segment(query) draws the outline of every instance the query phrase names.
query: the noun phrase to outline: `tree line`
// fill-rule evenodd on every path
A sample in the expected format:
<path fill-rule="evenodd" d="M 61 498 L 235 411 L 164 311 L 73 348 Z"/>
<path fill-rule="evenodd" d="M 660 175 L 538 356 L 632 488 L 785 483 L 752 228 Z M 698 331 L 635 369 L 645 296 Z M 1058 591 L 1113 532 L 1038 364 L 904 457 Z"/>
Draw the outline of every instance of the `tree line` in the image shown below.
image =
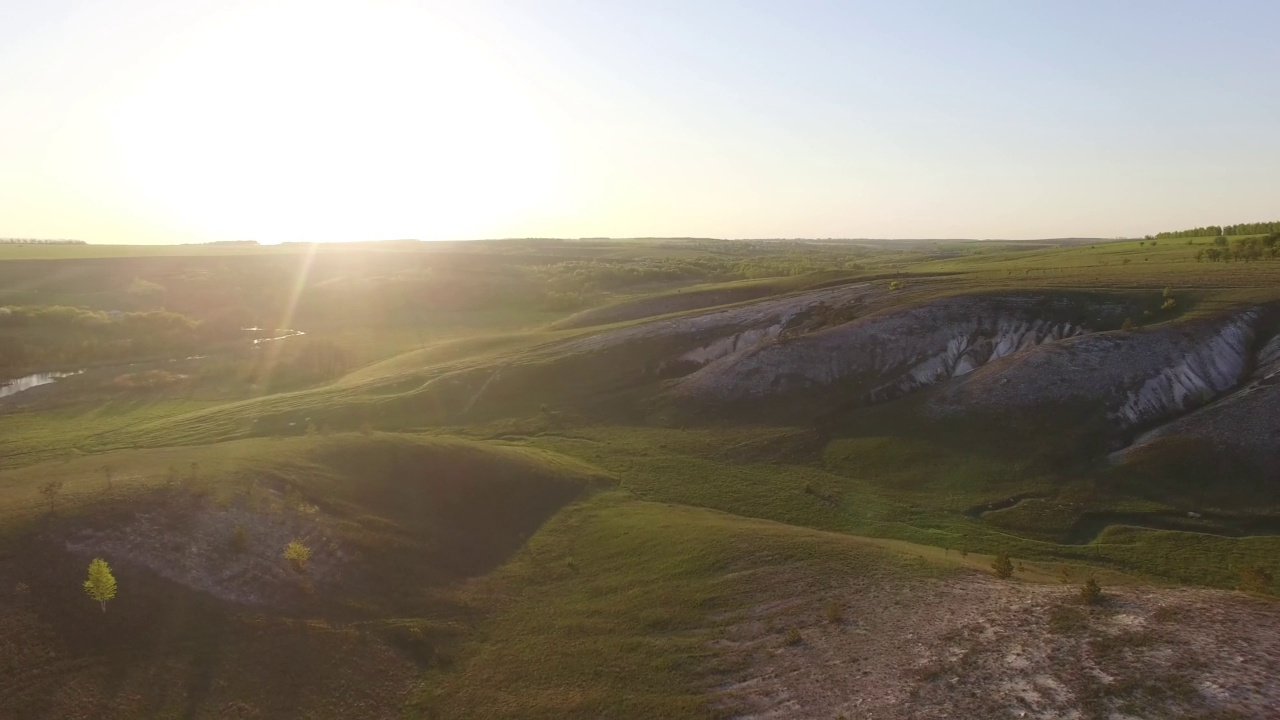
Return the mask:
<path fill-rule="evenodd" d="M 1146 239 L 1162 239 L 1223 236 L 1280 233 L 1280 221 L 1247 223 L 1223 226 L 1213 225 L 1178 231 L 1161 232 Z"/>
<path fill-rule="evenodd" d="M 1241 237 L 1229 242 L 1223 234 L 1215 238 L 1212 246 L 1198 250 L 1194 257 L 1198 261 L 1223 262 L 1238 261 L 1250 262 L 1265 258 L 1276 259 L 1280 258 L 1280 231 L 1265 236 Z"/>
<path fill-rule="evenodd" d="M 30 239 L 8 238 L 0 238 L 0 244 L 25 244 L 52 245 L 86 245 L 87 243 L 81 240 L 61 239 Z"/>

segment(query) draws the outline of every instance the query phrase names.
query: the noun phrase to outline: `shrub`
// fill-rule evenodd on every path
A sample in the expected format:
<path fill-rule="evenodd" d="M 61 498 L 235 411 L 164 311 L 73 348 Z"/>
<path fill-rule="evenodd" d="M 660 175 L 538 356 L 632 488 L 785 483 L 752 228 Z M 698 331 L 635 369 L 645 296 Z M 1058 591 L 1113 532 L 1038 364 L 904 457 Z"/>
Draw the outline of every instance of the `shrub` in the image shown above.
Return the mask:
<path fill-rule="evenodd" d="M 827 605 L 825 614 L 829 623 L 838 625 L 843 623 L 844 619 L 844 614 L 843 607 L 838 603 L 833 602 Z"/>
<path fill-rule="evenodd" d="M 311 555 L 311 549 L 300 541 L 296 539 L 287 544 L 283 552 L 284 559 L 298 572 L 305 572 Z"/>
<path fill-rule="evenodd" d="M 1007 552 L 1002 551 L 996 557 L 992 564 L 992 568 L 998 578 L 1004 579 L 1008 579 L 1013 576 L 1014 568 L 1011 560 Z"/>
<path fill-rule="evenodd" d="M 789 646 L 794 646 L 799 644 L 804 640 L 798 630 L 794 628 L 789 628 L 786 634 L 785 643 Z"/>
<path fill-rule="evenodd" d="M 243 526 L 237 525 L 233 531 L 230 543 L 232 550 L 238 553 L 242 553 L 248 549 L 248 539 L 246 530 Z"/>
<path fill-rule="evenodd" d="M 1271 590 L 1272 574 L 1262 567 L 1252 566 L 1241 570 L 1240 577 L 1239 589 L 1246 592 L 1262 594 L 1269 594 Z"/>
<path fill-rule="evenodd" d="M 1080 633 L 1087 628 L 1087 616 L 1077 608 L 1064 605 L 1054 608 L 1049 617 L 1048 628 L 1054 633 L 1067 635 Z"/>
<path fill-rule="evenodd" d="M 1101 586 L 1095 578 L 1091 577 L 1081 586 L 1080 593 L 1080 597 L 1082 602 L 1087 605 L 1095 605 L 1101 602 L 1103 598 Z"/>
<path fill-rule="evenodd" d="M 1170 297 L 1164 300 L 1161 306 L 1161 310 L 1173 310 L 1176 306 L 1176 300 Z"/>

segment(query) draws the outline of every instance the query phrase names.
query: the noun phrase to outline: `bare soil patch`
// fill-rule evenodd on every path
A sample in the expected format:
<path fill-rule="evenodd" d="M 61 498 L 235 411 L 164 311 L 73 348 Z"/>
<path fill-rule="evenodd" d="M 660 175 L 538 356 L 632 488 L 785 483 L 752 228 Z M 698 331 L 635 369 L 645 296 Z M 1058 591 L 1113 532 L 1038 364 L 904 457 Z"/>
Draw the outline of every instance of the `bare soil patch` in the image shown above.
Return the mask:
<path fill-rule="evenodd" d="M 736 663 L 717 690 L 720 706 L 738 718 L 854 718 L 896 720 L 935 718 L 1036 718 L 1042 720 L 1101 718 L 1272 718 L 1280 702 L 1280 604 L 1235 593 L 1194 589 L 1108 588 L 1104 605 L 1083 606 L 1076 585 L 1053 586 L 1000 581 L 978 573 L 895 582 L 847 580 L 819 585 L 782 574 L 761 586 L 761 593 L 782 593 L 787 602 L 765 600 L 731 625 L 718 643 Z"/>

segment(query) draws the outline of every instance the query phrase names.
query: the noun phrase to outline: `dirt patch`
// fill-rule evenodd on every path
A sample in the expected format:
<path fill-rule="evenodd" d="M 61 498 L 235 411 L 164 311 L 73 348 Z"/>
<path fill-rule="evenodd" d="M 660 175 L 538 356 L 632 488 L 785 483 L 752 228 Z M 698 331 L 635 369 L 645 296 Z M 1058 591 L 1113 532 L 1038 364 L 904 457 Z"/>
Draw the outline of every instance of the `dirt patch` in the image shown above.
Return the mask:
<path fill-rule="evenodd" d="M 720 705 L 739 718 L 1038 718 L 1043 719 L 1208 717 L 1219 718 L 1269 718 L 1280 703 L 1280 605 L 1234 593 L 1184 589 L 1109 589 L 1103 606 L 1081 606 L 1076 587 L 1002 582 L 984 575 L 968 574 L 946 579 L 918 579 L 887 585 L 878 581 L 810 586 L 802 600 L 780 605 L 763 600 L 748 616 L 731 625 L 718 645 L 740 664 L 716 690 Z M 797 580 L 780 578 L 772 590 L 794 592 Z"/>
<path fill-rule="evenodd" d="M 304 502 L 286 499 L 260 489 L 261 499 L 239 498 L 234 502 L 217 503 L 207 497 L 173 493 L 130 516 L 95 522 L 94 526 L 73 532 L 64 543 L 67 551 L 87 557 L 102 556 L 112 564 L 123 563 L 145 568 L 159 576 L 226 601 L 252 605 L 278 604 L 297 599 L 304 594 L 336 584 L 352 555 L 338 539 L 335 522 Z M 312 552 L 304 567 L 297 567 L 283 560 L 284 546 L 297 539 Z"/>

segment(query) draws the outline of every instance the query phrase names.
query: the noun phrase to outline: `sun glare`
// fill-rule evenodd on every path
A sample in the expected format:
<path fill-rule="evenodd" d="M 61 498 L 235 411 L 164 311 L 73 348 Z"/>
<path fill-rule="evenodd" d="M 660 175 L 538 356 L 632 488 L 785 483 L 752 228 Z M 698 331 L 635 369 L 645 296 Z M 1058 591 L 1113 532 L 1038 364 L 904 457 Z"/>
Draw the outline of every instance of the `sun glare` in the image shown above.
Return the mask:
<path fill-rule="evenodd" d="M 114 129 L 121 161 L 137 191 L 165 210 L 175 222 L 207 237 L 273 240 L 350 240 L 389 237 L 449 238 L 493 234 L 538 206 L 554 190 L 557 176 L 555 138 L 522 78 L 501 57 L 443 17 L 415 8 L 370 4 L 354 11 L 319 4 L 254 6 L 177 41 L 129 91 L 116 108 Z"/>

